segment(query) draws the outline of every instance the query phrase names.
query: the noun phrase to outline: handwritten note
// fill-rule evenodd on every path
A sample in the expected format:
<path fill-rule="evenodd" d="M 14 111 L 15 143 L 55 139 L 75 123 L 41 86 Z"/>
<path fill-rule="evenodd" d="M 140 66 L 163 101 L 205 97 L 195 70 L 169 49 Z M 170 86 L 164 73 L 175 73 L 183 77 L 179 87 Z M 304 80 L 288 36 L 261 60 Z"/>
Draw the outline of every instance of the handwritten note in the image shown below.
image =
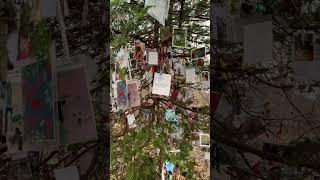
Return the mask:
<path fill-rule="evenodd" d="M 153 65 L 158 65 L 158 53 L 156 49 L 154 50 L 149 49 L 147 52 L 147 56 L 148 64 Z"/>
<path fill-rule="evenodd" d="M 168 0 L 164 0 L 158 1 L 160 0 L 145 0 L 145 7 L 151 7 L 148 10 L 148 14 L 152 16 L 154 18 L 161 24 L 164 26 L 165 26 L 165 20 L 167 19 L 169 10 L 170 1 Z"/>
<path fill-rule="evenodd" d="M 186 71 L 186 82 L 189 83 L 194 83 L 196 80 L 196 75 L 195 68 L 187 68 Z"/>
<path fill-rule="evenodd" d="M 137 127 L 136 126 L 135 122 L 135 118 L 134 114 L 130 114 L 128 115 L 127 116 L 128 124 L 129 128 Z"/>
<path fill-rule="evenodd" d="M 154 80 L 153 84 L 152 93 L 155 94 L 161 95 L 168 96 L 170 95 L 171 79 L 172 78 L 170 74 L 165 74 L 155 73 L 154 76 Z"/>

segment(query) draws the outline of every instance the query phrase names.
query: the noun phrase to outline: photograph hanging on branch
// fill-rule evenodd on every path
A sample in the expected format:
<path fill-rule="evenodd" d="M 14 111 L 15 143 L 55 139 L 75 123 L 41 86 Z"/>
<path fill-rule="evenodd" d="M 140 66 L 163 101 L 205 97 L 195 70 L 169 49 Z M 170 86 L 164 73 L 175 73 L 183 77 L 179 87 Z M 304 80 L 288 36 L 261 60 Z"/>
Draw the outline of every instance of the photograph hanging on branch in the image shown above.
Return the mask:
<path fill-rule="evenodd" d="M 187 44 L 187 30 L 185 29 L 177 28 L 173 28 L 172 39 L 172 47 L 181 48 L 186 48 Z"/>
<path fill-rule="evenodd" d="M 191 58 L 192 60 L 196 60 L 200 59 L 205 58 L 206 54 L 206 48 L 204 47 L 200 47 L 202 48 L 192 49 L 191 50 Z"/>
<path fill-rule="evenodd" d="M 200 147 L 210 147 L 210 138 L 209 134 L 204 134 L 202 133 L 199 135 L 200 139 Z"/>

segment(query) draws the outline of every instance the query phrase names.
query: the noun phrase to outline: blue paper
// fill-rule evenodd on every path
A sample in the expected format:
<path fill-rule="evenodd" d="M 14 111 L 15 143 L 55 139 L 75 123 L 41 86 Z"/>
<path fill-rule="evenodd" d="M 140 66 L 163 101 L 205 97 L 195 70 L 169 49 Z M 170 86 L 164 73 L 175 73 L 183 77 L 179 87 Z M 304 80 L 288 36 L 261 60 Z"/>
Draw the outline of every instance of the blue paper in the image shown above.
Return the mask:
<path fill-rule="evenodd" d="M 175 111 L 174 109 L 168 109 L 167 111 L 166 109 L 165 116 L 166 120 L 169 121 L 178 123 L 178 122 Z"/>
<path fill-rule="evenodd" d="M 167 161 L 165 161 L 164 165 L 166 169 L 167 172 L 172 172 L 173 173 L 174 168 L 174 164 L 171 163 Z"/>

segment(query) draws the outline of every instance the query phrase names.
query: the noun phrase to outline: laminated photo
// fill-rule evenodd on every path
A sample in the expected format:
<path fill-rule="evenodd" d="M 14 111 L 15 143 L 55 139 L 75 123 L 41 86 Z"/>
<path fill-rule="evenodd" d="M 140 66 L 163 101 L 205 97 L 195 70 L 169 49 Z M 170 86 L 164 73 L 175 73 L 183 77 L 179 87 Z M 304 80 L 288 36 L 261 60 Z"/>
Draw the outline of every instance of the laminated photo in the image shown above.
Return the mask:
<path fill-rule="evenodd" d="M 148 49 L 146 53 L 147 60 L 148 64 L 153 65 L 158 65 L 159 57 L 159 55 L 157 49 Z"/>
<path fill-rule="evenodd" d="M 172 40 L 172 47 L 181 48 L 186 48 L 187 42 L 187 31 L 186 29 L 174 28 L 173 27 Z"/>
<path fill-rule="evenodd" d="M 156 73 L 154 74 L 154 78 L 152 92 L 154 94 L 168 96 L 170 95 L 171 83 L 171 78 L 172 78 L 170 74 Z"/>
<path fill-rule="evenodd" d="M 191 59 L 193 60 L 197 60 L 205 57 L 206 55 L 206 48 L 204 47 L 200 47 L 202 48 L 192 49 L 191 52 Z"/>
<path fill-rule="evenodd" d="M 200 139 L 200 147 L 210 147 L 210 138 L 209 134 L 202 134 L 202 133 L 199 135 Z"/>

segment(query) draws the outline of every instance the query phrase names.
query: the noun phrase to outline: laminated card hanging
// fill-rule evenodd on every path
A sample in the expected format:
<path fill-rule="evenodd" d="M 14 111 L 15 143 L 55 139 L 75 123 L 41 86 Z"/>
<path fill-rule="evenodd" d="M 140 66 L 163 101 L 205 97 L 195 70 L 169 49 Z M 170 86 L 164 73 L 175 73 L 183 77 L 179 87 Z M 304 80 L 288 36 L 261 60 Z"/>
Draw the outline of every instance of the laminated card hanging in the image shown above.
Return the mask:
<path fill-rule="evenodd" d="M 159 57 L 159 55 L 157 49 L 148 49 L 147 52 L 146 57 L 147 55 L 147 58 L 148 64 L 153 65 L 158 65 Z"/>
<path fill-rule="evenodd" d="M 170 74 L 156 73 L 154 74 L 154 78 L 152 92 L 154 94 L 168 96 L 170 95 L 171 82 L 171 78 L 172 78 Z"/>

